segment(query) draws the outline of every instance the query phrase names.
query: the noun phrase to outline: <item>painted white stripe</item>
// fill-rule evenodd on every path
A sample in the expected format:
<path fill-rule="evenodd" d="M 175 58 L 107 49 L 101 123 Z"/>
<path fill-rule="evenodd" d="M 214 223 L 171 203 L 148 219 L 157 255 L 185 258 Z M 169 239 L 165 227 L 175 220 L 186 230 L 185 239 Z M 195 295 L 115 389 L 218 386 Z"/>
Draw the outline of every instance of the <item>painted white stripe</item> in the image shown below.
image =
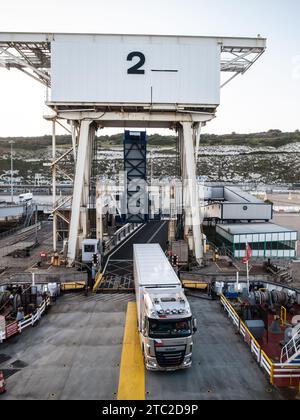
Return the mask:
<path fill-rule="evenodd" d="M 151 243 L 152 241 L 158 234 L 166 224 L 168 222 L 164 222 L 157 230 L 153 235 L 147 242 L 147 243 Z"/>

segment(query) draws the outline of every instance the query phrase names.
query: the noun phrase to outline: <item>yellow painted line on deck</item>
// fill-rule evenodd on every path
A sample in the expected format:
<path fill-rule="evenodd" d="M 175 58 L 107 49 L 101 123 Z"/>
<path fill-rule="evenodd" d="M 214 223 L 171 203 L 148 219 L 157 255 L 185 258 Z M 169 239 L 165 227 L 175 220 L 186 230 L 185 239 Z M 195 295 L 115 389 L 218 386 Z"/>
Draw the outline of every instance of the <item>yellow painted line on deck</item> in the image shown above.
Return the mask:
<path fill-rule="evenodd" d="M 117 398 L 119 400 L 145 400 L 145 371 L 143 357 L 139 337 L 137 326 L 137 311 L 135 302 L 129 302 L 127 308 L 126 320 L 125 327 L 121 360 L 119 382 Z"/>
<path fill-rule="evenodd" d="M 93 289 L 93 293 L 96 293 L 103 278 L 103 273 L 99 272 L 98 272 L 95 278 L 95 283 Z"/>

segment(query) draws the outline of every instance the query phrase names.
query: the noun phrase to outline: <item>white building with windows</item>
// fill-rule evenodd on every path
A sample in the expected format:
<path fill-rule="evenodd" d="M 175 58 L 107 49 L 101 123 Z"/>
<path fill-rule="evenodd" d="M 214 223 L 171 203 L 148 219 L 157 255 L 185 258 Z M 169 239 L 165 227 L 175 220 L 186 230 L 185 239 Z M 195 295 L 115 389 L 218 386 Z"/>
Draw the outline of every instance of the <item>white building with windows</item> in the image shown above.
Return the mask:
<path fill-rule="evenodd" d="M 252 256 L 255 258 L 262 258 L 266 259 L 273 258 L 283 258 L 292 259 L 297 257 L 297 250 L 298 232 L 278 225 L 273 223 L 239 223 L 237 224 L 216 225 L 216 230 L 218 243 L 227 247 L 232 253 L 235 258 L 244 258 L 246 255 L 246 246 L 247 242 L 251 246 L 252 252 Z"/>

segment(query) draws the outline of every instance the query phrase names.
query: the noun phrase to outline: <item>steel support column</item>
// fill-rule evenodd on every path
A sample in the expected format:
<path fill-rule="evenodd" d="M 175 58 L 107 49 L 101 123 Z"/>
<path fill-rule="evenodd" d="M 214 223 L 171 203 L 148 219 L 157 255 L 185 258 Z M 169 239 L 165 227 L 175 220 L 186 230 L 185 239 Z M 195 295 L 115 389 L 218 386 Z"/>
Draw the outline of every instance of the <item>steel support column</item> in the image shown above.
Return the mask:
<path fill-rule="evenodd" d="M 179 129 L 179 140 L 181 147 L 180 146 L 181 160 L 181 166 L 182 184 L 183 198 L 182 198 L 184 217 L 184 238 L 188 239 L 189 232 L 191 228 L 191 218 L 189 202 L 188 176 L 186 166 L 186 156 L 184 142 L 184 136 L 183 129 L 181 126 Z"/>
<path fill-rule="evenodd" d="M 84 173 L 84 180 L 82 193 L 82 197 L 80 217 L 80 225 L 82 233 L 82 238 L 87 238 L 90 227 L 89 219 L 88 214 L 89 209 L 90 179 L 91 175 L 92 159 L 92 155 L 93 145 L 95 134 L 95 129 L 93 125 L 90 126 L 88 137 L 87 150 L 87 156 L 85 164 Z"/>
<path fill-rule="evenodd" d="M 53 211 L 56 207 L 56 165 L 55 163 L 52 167 L 52 193 Z M 53 213 L 53 253 L 57 252 L 57 215 L 55 210 Z M 56 122 L 54 119 L 52 122 L 52 157 L 54 163 L 56 159 Z"/>
<path fill-rule="evenodd" d="M 80 128 L 78 150 L 78 156 L 76 164 L 76 170 L 74 184 L 71 219 L 69 233 L 68 252 L 67 257 L 68 261 L 68 265 L 72 265 L 76 258 L 77 249 L 80 224 L 80 217 L 84 185 L 87 165 L 90 158 L 88 154 L 89 149 L 89 141 L 91 136 L 90 129 L 91 121 L 81 121 Z"/>
<path fill-rule="evenodd" d="M 192 123 L 183 122 L 182 125 L 184 159 L 184 176 L 183 181 L 186 191 L 184 195 L 186 200 L 184 204 L 186 207 L 188 218 L 189 216 L 192 230 L 193 236 L 194 251 L 197 262 L 202 266 L 203 260 L 203 245 L 201 229 L 201 214 L 199 205 L 196 167 L 195 160 L 195 145 L 194 126 Z"/>
<path fill-rule="evenodd" d="M 96 239 L 101 241 L 101 245 L 103 242 L 103 202 L 104 190 L 103 183 L 100 181 L 97 182 L 96 191 Z"/>
<path fill-rule="evenodd" d="M 71 121 L 71 127 L 72 139 L 72 143 L 74 159 L 75 164 L 76 164 L 77 158 L 77 123 L 75 121 Z"/>

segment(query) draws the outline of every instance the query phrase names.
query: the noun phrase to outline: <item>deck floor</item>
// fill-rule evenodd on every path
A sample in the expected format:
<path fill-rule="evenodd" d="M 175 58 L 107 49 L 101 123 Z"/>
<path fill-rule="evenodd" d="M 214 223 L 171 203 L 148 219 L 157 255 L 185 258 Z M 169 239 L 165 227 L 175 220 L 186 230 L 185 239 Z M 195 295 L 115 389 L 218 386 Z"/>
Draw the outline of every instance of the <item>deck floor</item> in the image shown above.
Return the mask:
<path fill-rule="evenodd" d="M 12 363 L 17 362 L 18 369 L 7 380 L 7 392 L 0 399 L 30 399 L 37 400 L 56 399 L 60 400 L 73 399 L 107 400 L 116 399 L 118 385 L 127 303 L 134 299 L 134 295 L 99 295 L 87 297 L 81 294 L 61 297 L 57 303 L 35 328 L 26 330 L 23 334 L 0 346 L 0 353 L 11 357 L 12 359 L 0 361 L 0 369 L 10 369 Z M 220 308 L 221 304 L 190 297 L 193 313 L 197 317 L 199 329 L 194 340 L 194 366 L 186 371 L 167 373 L 158 373 L 146 372 L 146 399 L 171 400 L 232 400 L 281 399 L 279 393 L 270 386 L 267 379 L 255 362 L 240 336 L 235 335 L 232 325 Z"/>
<path fill-rule="evenodd" d="M 253 358 L 246 344 L 242 341 L 241 336 L 235 334 L 234 328 L 220 307 L 220 303 L 194 298 L 189 298 L 193 314 L 197 318 L 198 326 L 198 331 L 194 337 L 193 362 L 192 368 L 188 370 L 170 373 L 146 373 L 146 383 L 147 399 L 170 400 L 269 400 L 281 399 L 279 392 L 269 384 L 268 380 Z"/>
<path fill-rule="evenodd" d="M 56 400 L 105 400 L 115 399 L 118 387 L 119 373 L 119 366 L 122 348 L 126 309 L 128 301 L 133 300 L 134 295 L 97 295 L 86 297 L 82 294 L 62 296 L 35 328 L 26 330 L 23 334 L 0 346 L 0 353 L 12 357 L 9 361 L 0 364 L 0 369 L 9 368 L 10 364 L 18 359 L 28 365 L 7 379 L 7 393 L 1 396 L 0 399 L 19 400 L 45 400 L 49 399 Z"/>

